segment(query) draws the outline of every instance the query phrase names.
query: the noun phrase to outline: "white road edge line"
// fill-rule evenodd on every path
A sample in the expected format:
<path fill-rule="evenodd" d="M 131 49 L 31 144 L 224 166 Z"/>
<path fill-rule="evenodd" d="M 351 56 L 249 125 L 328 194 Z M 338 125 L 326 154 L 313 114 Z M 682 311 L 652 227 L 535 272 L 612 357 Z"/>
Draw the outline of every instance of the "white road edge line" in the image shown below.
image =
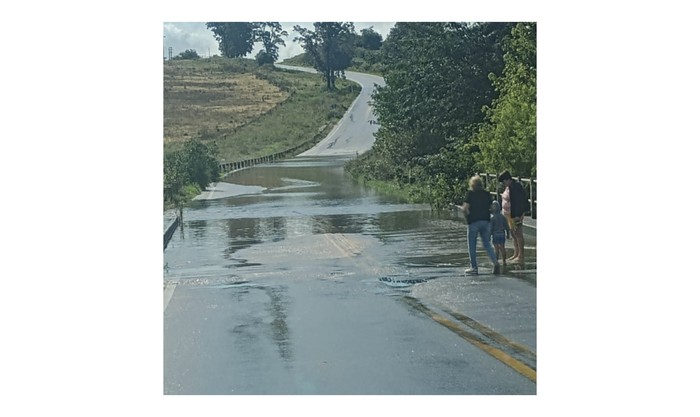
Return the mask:
<path fill-rule="evenodd" d="M 164 307 L 163 312 L 165 312 L 168 306 L 174 292 L 175 288 L 177 285 L 177 283 L 168 283 L 165 289 L 164 290 Z"/>

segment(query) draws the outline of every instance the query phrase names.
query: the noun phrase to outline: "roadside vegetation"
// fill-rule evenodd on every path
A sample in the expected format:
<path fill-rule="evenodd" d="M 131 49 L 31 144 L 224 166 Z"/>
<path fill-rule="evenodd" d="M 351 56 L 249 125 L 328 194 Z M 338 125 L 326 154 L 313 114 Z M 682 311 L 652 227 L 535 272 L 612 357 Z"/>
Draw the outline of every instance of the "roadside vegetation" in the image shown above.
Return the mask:
<path fill-rule="evenodd" d="M 515 176 L 536 177 L 536 23 L 429 23 L 397 23 L 380 49 L 380 63 L 386 83 L 386 87 L 378 87 L 373 95 L 375 110 L 380 127 L 372 150 L 347 164 L 346 171 L 360 181 L 399 193 L 410 200 L 428 202 L 437 208 L 460 202 L 466 191 L 466 180 L 475 173 L 508 170 Z"/>
<path fill-rule="evenodd" d="M 168 209 L 182 206 L 200 193 L 208 184 L 219 180 L 219 172 L 218 163 L 216 158 L 217 150 L 214 144 L 207 145 L 200 141 L 191 139 L 184 143 L 182 148 L 165 154 L 164 159 L 164 208 Z"/>

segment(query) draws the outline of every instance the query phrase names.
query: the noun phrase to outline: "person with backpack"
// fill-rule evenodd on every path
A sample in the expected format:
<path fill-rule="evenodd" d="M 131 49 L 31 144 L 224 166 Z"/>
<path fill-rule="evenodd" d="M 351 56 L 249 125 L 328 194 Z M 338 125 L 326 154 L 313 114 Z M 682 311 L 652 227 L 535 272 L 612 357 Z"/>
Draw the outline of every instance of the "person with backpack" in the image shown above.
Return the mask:
<path fill-rule="evenodd" d="M 524 269 L 524 247 L 523 222 L 525 214 L 528 210 L 528 200 L 523 186 L 512 178 L 511 174 L 506 170 L 499 175 L 498 180 L 507 188 L 510 202 L 510 214 L 512 221 L 512 228 L 511 232 L 514 241 L 515 253 L 507 260 L 517 264 L 522 269 Z"/>

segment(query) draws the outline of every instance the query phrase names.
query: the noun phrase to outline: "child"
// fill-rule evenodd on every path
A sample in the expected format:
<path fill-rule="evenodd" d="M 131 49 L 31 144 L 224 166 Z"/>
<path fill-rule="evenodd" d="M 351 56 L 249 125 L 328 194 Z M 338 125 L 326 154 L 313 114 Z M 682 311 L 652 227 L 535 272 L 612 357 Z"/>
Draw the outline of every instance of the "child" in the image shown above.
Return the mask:
<path fill-rule="evenodd" d="M 502 214 L 500 205 L 497 200 L 492 202 L 490 209 L 491 214 L 492 212 L 491 221 L 491 227 L 492 241 L 495 249 L 497 260 L 499 256 L 502 256 L 504 270 L 506 266 L 506 254 L 505 245 L 506 235 L 510 240 L 510 229 L 506 217 Z"/>

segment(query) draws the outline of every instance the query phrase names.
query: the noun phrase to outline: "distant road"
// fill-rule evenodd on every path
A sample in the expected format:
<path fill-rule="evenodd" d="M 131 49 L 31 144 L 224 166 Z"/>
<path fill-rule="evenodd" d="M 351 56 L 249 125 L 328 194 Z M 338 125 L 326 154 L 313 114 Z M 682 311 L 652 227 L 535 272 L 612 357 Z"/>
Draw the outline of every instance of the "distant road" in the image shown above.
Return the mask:
<path fill-rule="evenodd" d="M 299 156 L 337 156 L 362 154 L 371 148 L 375 139 L 374 134 L 378 129 L 371 107 L 369 103 L 375 84 L 384 86 L 385 82 L 382 77 L 368 74 L 346 71 L 346 78 L 361 85 L 362 89 L 360 94 L 344 116 L 327 136 L 314 147 L 300 154 Z M 311 68 L 282 65 L 275 65 L 280 68 L 314 73 L 318 72 Z"/>

